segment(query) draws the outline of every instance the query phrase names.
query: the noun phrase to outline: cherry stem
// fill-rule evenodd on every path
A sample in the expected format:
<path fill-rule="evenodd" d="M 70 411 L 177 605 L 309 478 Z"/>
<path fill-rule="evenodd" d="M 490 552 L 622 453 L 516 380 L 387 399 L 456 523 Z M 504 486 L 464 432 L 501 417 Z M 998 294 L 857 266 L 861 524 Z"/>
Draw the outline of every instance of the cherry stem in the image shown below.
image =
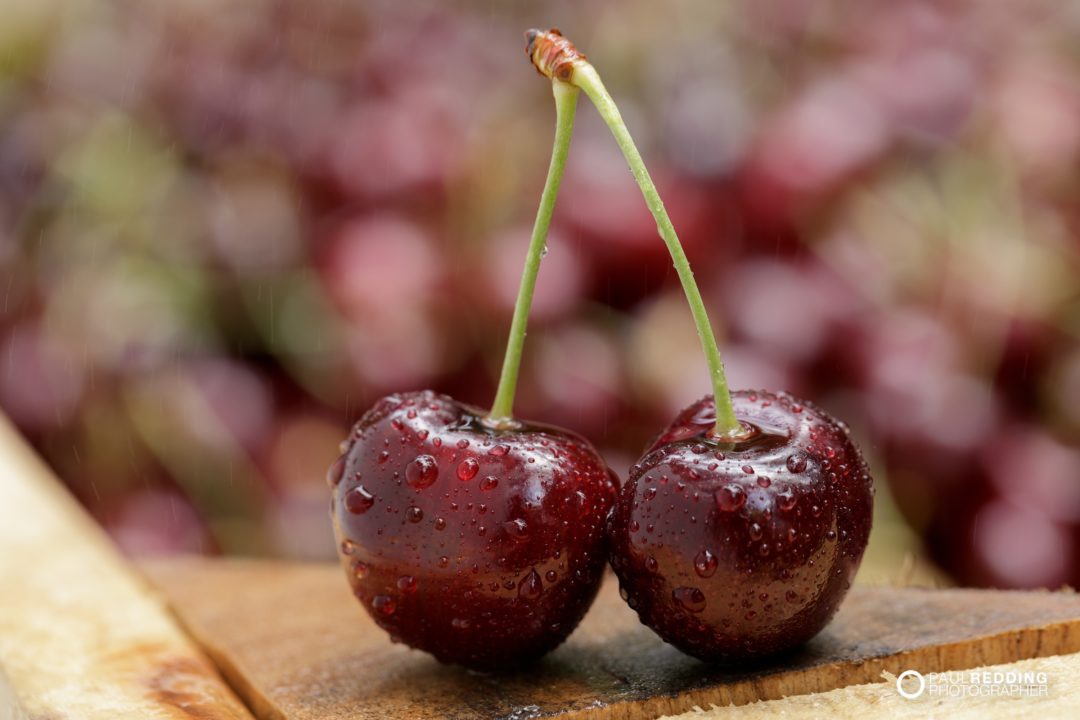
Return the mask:
<path fill-rule="evenodd" d="M 578 87 L 554 80 L 552 84 L 557 114 L 555 135 L 550 164 L 533 229 L 514 311 L 498 388 L 487 420 L 496 425 L 510 423 L 529 315 L 541 261 L 546 252 L 546 241 L 569 150 L 576 111 Z"/>
<path fill-rule="evenodd" d="M 583 58 L 576 59 L 568 81 L 586 93 L 613 134 L 656 222 L 658 231 L 667 247 L 680 280 L 694 320 L 710 373 L 716 411 L 715 435 L 721 438 L 739 438 L 747 432 L 735 415 L 721 357 L 704 303 L 682 246 L 661 199 L 615 103 L 593 66 Z"/>

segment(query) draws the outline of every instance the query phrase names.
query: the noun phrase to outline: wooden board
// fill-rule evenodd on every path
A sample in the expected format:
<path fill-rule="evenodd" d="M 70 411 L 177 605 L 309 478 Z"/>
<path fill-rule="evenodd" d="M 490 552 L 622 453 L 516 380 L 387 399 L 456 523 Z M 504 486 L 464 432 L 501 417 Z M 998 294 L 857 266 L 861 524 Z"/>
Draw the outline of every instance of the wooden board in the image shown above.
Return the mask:
<path fill-rule="evenodd" d="M 883 670 L 897 674 L 911 667 L 925 672 L 967 668 L 1080 651 L 1080 597 L 1071 592 L 1037 593 L 855 587 L 832 624 L 806 647 L 777 663 L 734 671 L 705 665 L 660 642 L 618 598 L 614 582 L 609 577 L 594 608 L 567 643 L 528 672 L 503 676 L 483 675 L 441 665 L 422 653 L 392 644 L 358 606 L 336 566 L 193 560 L 145 566 L 149 576 L 171 602 L 177 614 L 259 718 L 315 719 L 422 718 L 650 718 L 715 705 L 741 704 L 879 681 Z"/>
<path fill-rule="evenodd" d="M 1080 653 L 1033 659 L 979 668 L 976 672 L 1007 673 L 1036 675 L 1043 672 L 1048 680 L 1045 694 L 1034 692 L 1026 695 L 1014 694 L 1005 698 L 988 692 L 924 694 L 916 699 L 906 699 L 896 691 L 894 676 L 888 675 L 881 682 L 845 687 L 822 693 L 803 695 L 739 706 L 717 707 L 691 712 L 662 720 L 766 720 L 779 717 L 785 720 L 832 720 L 886 718 L 893 720 L 923 720 L 930 718 L 957 720 L 1075 720 L 1080 713 Z"/>
<path fill-rule="evenodd" d="M 160 601 L 117 553 L 103 533 L 30 450 L 6 420 L 0 416 L 0 681 L 0 720 L 126 720 L 244 720 L 252 717 L 218 676 L 212 664 L 184 634 Z"/>

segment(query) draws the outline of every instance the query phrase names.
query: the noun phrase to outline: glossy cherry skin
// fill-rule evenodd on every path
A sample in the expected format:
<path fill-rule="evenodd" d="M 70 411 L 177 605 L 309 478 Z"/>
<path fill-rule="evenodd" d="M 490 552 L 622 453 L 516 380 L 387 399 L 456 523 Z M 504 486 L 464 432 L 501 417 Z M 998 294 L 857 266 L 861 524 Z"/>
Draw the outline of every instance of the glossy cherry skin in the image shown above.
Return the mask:
<path fill-rule="evenodd" d="M 397 641 L 428 652 L 440 660 L 482 670 L 518 667 L 554 649 L 572 632 L 596 596 L 606 563 L 605 519 L 618 490 L 615 477 L 588 441 L 566 430 L 522 423 L 510 429 L 494 430 L 484 425 L 483 412 L 463 405 L 446 396 L 426 391 L 391 395 L 378 401 L 355 426 L 346 451 L 327 475 L 333 489 L 332 515 L 341 560 L 355 595 L 379 625 Z"/>
<path fill-rule="evenodd" d="M 705 660 L 727 662 L 769 656 L 794 647 L 816 635 L 833 616 L 851 583 L 867 544 L 872 518 L 873 485 L 865 463 L 844 426 L 816 407 L 784 394 L 742 391 L 732 394 L 736 417 L 754 432 L 745 442 L 719 443 L 710 438 L 716 410 L 711 396 L 685 409 L 632 468 L 609 519 L 610 561 L 620 581 L 622 595 L 643 622 L 680 650 Z"/>

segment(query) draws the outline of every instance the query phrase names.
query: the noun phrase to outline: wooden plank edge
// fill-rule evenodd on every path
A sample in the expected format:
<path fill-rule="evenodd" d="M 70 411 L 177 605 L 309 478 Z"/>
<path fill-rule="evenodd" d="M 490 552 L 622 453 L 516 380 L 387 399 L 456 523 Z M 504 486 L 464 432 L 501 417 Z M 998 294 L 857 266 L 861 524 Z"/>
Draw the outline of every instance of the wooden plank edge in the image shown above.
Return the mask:
<path fill-rule="evenodd" d="M 252 716 L 162 604 L 161 598 L 131 569 L 105 535 L 6 420 L 0 416 L 0 576 L 6 585 L 0 596 L 0 712 L 13 720 L 77 718 L 84 720 L 251 720 Z"/>
<path fill-rule="evenodd" d="M 801 688 L 797 695 L 820 694 L 852 686 L 876 683 L 886 672 L 895 675 L 912 668 L 924 673 L 961 670 L 1044 657 L 1080 653 L 1080 620 L 1019 629 L 995 635 L 981 636 L 939 646 L 925 647 L 842 666 L 812 668 L 772 677 L 766 676 L 727 685 L 694 690 L 672 695 L 605 705 L 601 708 L 588 708 L 568 713 L 559 717 L 577 720 L 587 720 L 601 716 L 606 720 L 641 720 L 688 713 L 696 707 L 725 706 L 745 707 L 754 703 L 774 701 L 793 696 L 791 688 Z"/>
<path fill-rule="evenodd" d="M 225 682 L 242 701 L 252 714 L 256 720 L 288 720 L 287 714 L 278 706 L 249 679 L 253 674 L 244 667 L 243 663 L 231 656 L 229 652 L 204 634 L 197 626 L 189 623 L 169 604 L 168 611 L 174 620 L 201 650 L 214 666 Z"/>

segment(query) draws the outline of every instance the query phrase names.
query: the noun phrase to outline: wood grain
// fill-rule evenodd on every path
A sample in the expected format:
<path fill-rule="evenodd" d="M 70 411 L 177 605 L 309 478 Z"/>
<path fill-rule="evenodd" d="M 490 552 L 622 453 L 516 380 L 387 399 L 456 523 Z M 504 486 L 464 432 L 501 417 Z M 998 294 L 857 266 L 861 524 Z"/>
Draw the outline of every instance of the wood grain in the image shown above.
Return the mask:
<path fill-rule="evenodd" d="M 106 537 L 30 450 L 6 420 L 0 417 L 0 626 L 0 720 L 95 720 L 246 720 L 252 717 L 219 677 L 211 663 L 184 634 L 158 599 L 117 553 Z"/>
<path fill-rule="evenodd" d="M 825 717 L 835 720 L 888 717 L 892 720 L 921 720 L 925 718 L 947 718 L 951 720 L 1075 720 L 1080 702 L 1080 653 L 1033 659 L 979 668 L 981 672 L 1045 673 L 1048 679 L 1046 694 L 1015 695 L 1003 697 L 985 692 L 966 694 L 927 694 L 915 699 L 906 699 L 895 690 L 895 676 L 886 676 L 882 682 L 845 687 L 826 692 L 760 702 L 742 706 L 713 707 L 706 710 L 697 709 L 682 715 L 665 717 L 661 720 L 762 720 L 779 717 L 789 720 L 818 720 Z"/>
<path fill-rule="evenodd" d="M 883 670 L 897 674 L 914 666 L 925 672 L 966 668 L 1080 651 L 1080 597 L 1071 592 L 1041 593 L 855 587 L 832 624 L 804 649 L 766 666 L 726 669 L 699 663 L 659 641 L 622 602 L 610 577 L 586 620 L 565 645 L 528 672 L 501 676 L 477 674 L 441 665 L 422 653 L 393 644 L 376 628 L 350 594 L 337 566 L 191 560 L 146 566 L 148 574 L 232 684 L 261 718 L 315 719 L 422 718 L 652 718 L 712 705 L 742 704 L 878 681 Z"/>

